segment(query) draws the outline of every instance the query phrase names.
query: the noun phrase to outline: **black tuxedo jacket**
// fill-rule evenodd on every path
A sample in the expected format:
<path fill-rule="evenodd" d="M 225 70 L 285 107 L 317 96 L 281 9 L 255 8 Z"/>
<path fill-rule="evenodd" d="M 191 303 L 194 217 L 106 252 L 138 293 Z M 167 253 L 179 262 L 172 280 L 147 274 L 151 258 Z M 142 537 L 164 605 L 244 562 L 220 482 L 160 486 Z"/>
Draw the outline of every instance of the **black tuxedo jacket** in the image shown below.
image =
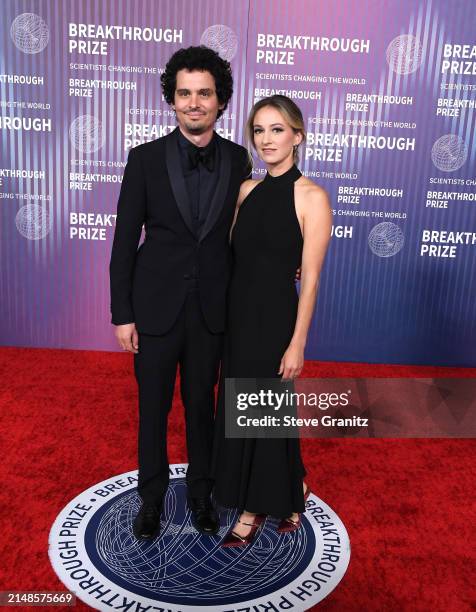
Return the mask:
<path fill-rule="evenodd" d="M 170 329 L 178 316 L 191 283 L 197 278 L 202 309 L 206 324 L 212 333 L 224 331 L 226 290 L 229 276 L 230 256 L 228 239 L 240 185 L 249 174 L 248 155 L 246 149 L 217 135 L 220 163 L 219 178 L 206 220 L 199 236 L 194 235 L 189 201 L 181 166 L 177 140 L 177 129 L 166 136 L 130 149 L 124 173 L 117 209 L 116 225 L 110 263 L 110 279 L 112 324 L 135 323 L 137 330 L 142 333 L 161 335 Z M 143 224 L 145 229 L 145 240 L 137 250 Z"/>

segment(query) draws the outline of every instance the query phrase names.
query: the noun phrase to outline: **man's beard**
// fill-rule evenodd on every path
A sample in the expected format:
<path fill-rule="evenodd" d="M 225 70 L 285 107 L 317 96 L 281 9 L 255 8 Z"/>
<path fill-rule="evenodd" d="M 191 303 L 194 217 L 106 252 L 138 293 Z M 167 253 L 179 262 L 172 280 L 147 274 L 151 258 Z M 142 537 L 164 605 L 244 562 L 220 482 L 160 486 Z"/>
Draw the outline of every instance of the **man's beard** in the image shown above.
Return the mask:
<path fill-rule="evenodd" d="M 197 134 L 197 135 L 202 133 L 206 131 L 206 127 L 203 124 L 199 125 L 191 123 L 186 122 L 186 125 L 187 129 L 190 133 Z"/>

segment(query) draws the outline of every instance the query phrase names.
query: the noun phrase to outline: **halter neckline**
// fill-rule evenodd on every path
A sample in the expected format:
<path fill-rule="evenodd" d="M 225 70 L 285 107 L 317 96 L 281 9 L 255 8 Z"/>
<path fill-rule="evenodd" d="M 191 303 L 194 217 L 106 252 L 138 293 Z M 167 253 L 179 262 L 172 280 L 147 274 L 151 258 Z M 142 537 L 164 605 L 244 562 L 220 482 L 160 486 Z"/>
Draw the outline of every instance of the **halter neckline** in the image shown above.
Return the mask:
<path fill-rule="evenodd" d="M 293 164 L 290 169 L 283 173 L 277 176 L 272 176 L 267 172 L 264 180 L 268 182 L 273 184 L 277 184 L 287 182 L 295 182 L 302 174 L 295 164 Z"/>

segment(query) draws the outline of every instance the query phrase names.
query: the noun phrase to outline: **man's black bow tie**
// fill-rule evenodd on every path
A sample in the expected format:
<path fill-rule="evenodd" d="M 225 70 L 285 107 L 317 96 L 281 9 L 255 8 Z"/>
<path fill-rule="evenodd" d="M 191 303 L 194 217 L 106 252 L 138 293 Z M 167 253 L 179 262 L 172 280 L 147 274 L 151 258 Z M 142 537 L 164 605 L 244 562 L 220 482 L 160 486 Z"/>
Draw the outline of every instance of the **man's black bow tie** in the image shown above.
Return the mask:
<path fill-rule="evenodd" d="M 189 156 L 190 164 L 192 168 L 197 168 L 198 164 L 202 163 L 205 168 L 209 171 L 212 172 L 214 168 L 214 149 L 209 147 L 201 148 L 195 147 L 190 149 L 189 150 Z"/>

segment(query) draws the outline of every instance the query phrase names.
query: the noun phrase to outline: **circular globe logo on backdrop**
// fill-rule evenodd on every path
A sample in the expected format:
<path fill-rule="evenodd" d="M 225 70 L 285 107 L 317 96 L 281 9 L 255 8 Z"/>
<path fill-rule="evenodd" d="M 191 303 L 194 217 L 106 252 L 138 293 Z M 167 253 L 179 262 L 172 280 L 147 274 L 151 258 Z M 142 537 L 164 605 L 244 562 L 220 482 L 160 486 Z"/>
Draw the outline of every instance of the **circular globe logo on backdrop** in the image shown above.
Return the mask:
<path fill-rule="evenodd" d="M 13 42 L 18 49 L 23 52 L 29 54 L 41 53 L 47 45 L 49 40 L 49 30 L 47 25 L 43 19 L 38 15 L 33 13 L 24 13 L 17 16 L 12 23 L 10 30 L 10 34 Z"/>
<path fill-rule="evenodd" d="M 468 153 L 468 148 L 465 142 L 460 136 L 453 134 L 446 134 L 437 139 L 432 148 L 431 157 L 434 164 L 440 171 L 450 172 L 459 169 L 466 161 Z"/>
<path fill-rule="evenodd" d="M 243 548 L 224 548 L 219 545 L 237 517 L 234 510 L 222 510 L 220 514 L 221 528 L 218 536 L 202 536 L 194 529 L 186 503 L 185 465 L 170 465 L 171 482 L 165 497 L 161 519 L 161 535 L 153 541 L 137 541 L 132 532 L 132 522 L 140 506 L 140 499 L 137 494 L 137 471 L 129 472 L 96 484 L 76 497 L 60 512 L 51 529 L 49 539 L 49 556 L 55 571 L 66 587 L 94 609 L 107 610 L 126 603 L 134 610 L 148 606 L 173 612 L 211 611 L 216 612 L 251 606 L 279 607 L 280 603 L 289 609 L 306 610 L 325 598 L 336 586 L 344 575 L 350 559 L 350 546 L 346 529 L 334 511 L 320 499 L 311 494 L 307 502 L 301 529 L 293 533 L 280 534 L 276 532 L 277 521 L 269 517 L 251 545 Z"/>
<path fill-rule="evenodd" d="M 15 218 L 15 222 L 17 229 L 21 235 L 29 240 L 36 240 L 43 239 L 50 231 L 52 224 L 51 218 L 47 210 L 40 206 L 35 204 L 27 204 L 19 209 Z"/>
<path fill-rule="evenodd" d="M 81 152 L 90 153 L 95 152 L 103 146 L 105 140 L 105 136 L 101 121 L 95 116 L 86 114 L 79 116 L 71 122 L 69 133 L 71 142 L 76 149 Z"/>
<path fill-rule="evenodd" d="M 217 24 L 209 27 L 204 31 L 200 39 L 200 43 L 214 50 L 225 60 L 230 61 L 233 59 L 236 53 L 238 45 L 238 39 L 234 31 L 229 26 Z"/>
<path fill-rule="evenodd" d="M 393 223 L 389 222 L 382 222 L 373 227 L 369 234 L 368 243 L 371 250 L 374 254 L 380 257 L 392 257 L 400 251 L 404 243 L 404 235 L 401 229 Z"/>
<path fill-rule="evenodd" d="M 419 40 L 414 35 L 401 35 L 394 38 L 387 47 L 386 54 L 387 63 L 394 72 L 405 75 L 415 72 L 421 65 L 423 58 L 422 46 Z"/>

